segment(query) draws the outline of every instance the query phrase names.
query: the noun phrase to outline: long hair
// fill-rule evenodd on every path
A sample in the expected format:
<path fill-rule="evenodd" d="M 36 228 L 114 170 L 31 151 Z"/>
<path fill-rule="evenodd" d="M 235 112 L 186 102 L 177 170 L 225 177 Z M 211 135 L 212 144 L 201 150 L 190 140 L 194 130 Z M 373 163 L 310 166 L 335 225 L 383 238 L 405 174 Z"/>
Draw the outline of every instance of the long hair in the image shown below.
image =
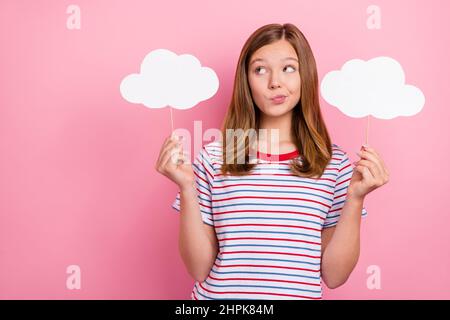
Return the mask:
<path fill-rule="evenodd" d="M 257 165 L 249 160 L 250 143 L 247 135 L 238 135 L 238 148 L 234 148 L 234 136 L 230 142 L 229 133 L 238 130 L 246 132 L 259 130 L 260 120 L 260 111 L 253 101 L 248 81 L 248 65 L 253 53 L 261 47 L 283 39 L 287 40 L 294 48 L 299 59 L 299 69 L 301 80 L 301 98 L 293 110 L 291 132 L 300 157 L 290 161 L 291 171 L 296 175 L 304 177 L 320 177 L 331 158 L 332 152 L 331 140 L 322 117 L 319 103 L 318 80 L 316 65 L 312 51 L 307 40 L 300 30 L 293 24 L 288 23 L 284 24 L 269 24 L 261 27 L 252 34 L 245 43 L 240 54 L 237 66 L 232 97 L 221 130 L 223 145 L 222 151 L 224 160 L 221 169 L 223 175 L 246 175 Z M 238 157 L 244 157 L 245 161 L 236 161 Z M 231 156 L 229 150 L 233 150 Z"/>

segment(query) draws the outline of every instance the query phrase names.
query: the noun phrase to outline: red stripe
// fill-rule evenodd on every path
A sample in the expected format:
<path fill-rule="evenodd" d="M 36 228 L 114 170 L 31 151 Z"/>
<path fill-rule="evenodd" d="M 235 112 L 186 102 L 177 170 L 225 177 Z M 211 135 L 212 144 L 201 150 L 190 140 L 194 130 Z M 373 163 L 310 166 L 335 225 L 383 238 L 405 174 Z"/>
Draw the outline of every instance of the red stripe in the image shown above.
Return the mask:
<path fill-rule="evenodd" d="M 199 205 L 206 208 L 211 209 L 213 208 L 210 206 L 208 206 L 200 202 L 199 201 Z"/>
<path fill-rule="evenodd" d="M 264 199 L 283 200 L 301 200 L 303 201 L 316 203 L 324 206 L 328 208 L 332 207 L 330 206 L 318 201 L 309 199 L 301 198 L 281 197 L 275 197 L 257 196 L 240 196 L 236 197 L 232 197 L 219 199 L 215 199 L 212 201 L 217 202 L 230 200 L 239 199 L 247 199 L 245 198 L 252 199 Z"/>
<path fill-rule="evenodd" d="M 315 286 L 322 286 L 319 284 L 310 283 L 304 282 L 295 281 L 283 280 L 270 279 L 260 278 L 218 278 L 211 276 L 209 276 L 209 278 L 220 281 L 237 280 L 245 280 L 264 281 L 281 282 L 290 283 L 301 284 Z"/>
<path fill-rule="evenodd" d="M 226 254 L 245 253 L 249 253 L 268 254 L 273 254 L 286 255 L 299 256 L 317 259 L 321 257 L 319 256 L 315 256 L 302 254 L 285 252 L 278 252 L 260 251 L 231 251 L 227 252 L 221 252 L 221 254 Z M 223 267 L 225 266 L 221 266 L 219 267 Z"/>
<path fill-rule="evenodd" d="M 336 184 L 336 186 L 337 186 L 344 183 L 349 182 L 347 181 L 351 180 L 351 177 L 347 179 Z"/>
<path fill-rule="evenodd" d="M 197 187 L 196 186 L 196 190 L 200 193 L 206 195 L 208 197 L 210 197 L 210 194 L 208 194 L 202 191 Z"/>
<path fill-rule="evenodd" d="M 258 212 L 277 213 L 287 213 L 303 215 L 311 216 L 316 217 L 322 220 L 324 220 L 326 219 L 322 217 L 317 215 L 308 213 L 291 211 L 282 211 L 276 210 L 278 211 L 268 210 L 231 210 L 233 211 L 214 212 L 214 215 L 227 214 L 231 213 L 246 212 Z M 311 229 L 314 230 L 320 230 L 318 229 Z"/>
<path fill-rule="evenodd" d="M 341 171 L 351 166 L 351 164 L 348 164 L 348 165 L 340 169 L 339 171 Z"/>
<path fill-rule="evenodd" d="M 338 211 L 342 209 L 344 207 L 339 207 L 341 208 L 334 209 L 329 211 L 329 213 Z"/>
<path fill-rule="evenodd" d="M 348 194 L 346 193 L 343 194 L 333 198 L 335 199 L 333 200 L 336 200 L 342 197 L 344 197 Z"/>
<path fill-rule="evenodd" d="M 219 241 L 230 240 L 265 240 L 284 241 L 298 242 L 312 244 L 317 245 L 321 245 L 321 243 L 303 240 L 293 239 L 275 238 L 268 238 L 250 237 L 239 237 L 235 238 L 226 238 L 218 239 Z"/>
<path fill-rule="evenodd" d="M 211 293 L 218 294 L 254 294 L 269 295 L 286 296 L 302 298 L 318 300 L 321 300 L 320 296 L 319 298 L 305 296 L 289 294 L 276 293 L 270 292 L 248 292 L 250 291 L 244 292 L 234 291 L 222 292 L 214 291 L 207 289 L 200 284 L 200 286 L 202 289 Z"/>
<path fill-rule="evenodd" d="M 333 160 L 335 160 L 339 162 L 339 163 L 335 163 L 332 165 L 339 165 L 342 160 L 344 160 L 341 158 L 337 158 L 332 156 L 330 159 L 330 161 Z M 282 163 L 278 163 L 275 165 L 290 166 L 290 163 L 284 163 L 280 162 Z M 218 154 L 216 154 L 212 153 L 213 156 L 217 157 L 221 157 L 223 155 L 222 153 Z M 221 163 L 213 162 L 216 164 L 221 165 Z M 268 165 L 265 163 L 261 163 L 261 165 Z M 337 151 L 336 149 L 335 151 Z M 330 167 L 329 169 L 331 169 Z"/>
<path fill-rule="evenodd" d="M 305 227 L 301 226 L 287 225 L 269 224 L 230 224 L 226 225 L 214 226 L 217 228 L 227 227 L 242 226 L 265 226 L 284 227 L 299 228 L 304 229 L 318 231 L 320 232 L 321 230 L 320 229 Z M 251 232 L 250 230 L 249 232 Z"/>
<path fill-rule="evenodd" d="M 299 155 L 299 151 L 297 150 L 295 150 L 291 152 L 279 154 L 270 154 L 262 152 L 261 152 L 258 150 L 256 150 L 256 155 L 259 159 L 260 158 L 268 160 L 273 160 L 273 159 L 281 161 L 288 160 L 295 157 Z"/>
<path fill-rule="evenodd" d="M 205 149 L 207 146 L 213 153 L 212 152 L 213 156 L 215 151 L 216 152 L 221 153 L 223 150 L 223 141 L 216 140 L 211 142 L 210 143 L 210 144 L 205 145 Z M 339 147 L 334 147 L 336 146 L 332 145 L 332 151 L 343 152 Z M 213 145 L 213 143 L 216 143 L 216 141 L 219 146 L 218 147 Z"/>
<path fill-rule="evenodd" d="M 208 185 L 209 184 L 208 181 L 199 176 L 199 174 L 195 171 L 197 170 L 193 170 L 194 174 L 201 180 L 203 181 Z"/>
<path fill-rule="evenodd" d="M 219 153 L 219 150 L 213 150 L 213 152 L 208 152 L 208 154 L 213 156 L 215 157 L 219 157 L 219 158 L 223 157 L 223 153 L 221 149 Z M 337 158 L 332 156 L 330 159 L 331 160 L 335 160 L 342 161 L 342 158 Z M 333 149 L 333 151 L 343 152 L 341 150 L 337 149 Z M 289 165 L 289 163 L 280 163 L 278 164 L 285 165 Z"/>
<path fill-rule="evenodd" d="M 200 197 L 199 200 L 199 204 L 204 207 L 207 208 L 212 209 L 212 206 L 208 206 L 202 203 Z M 197 192 L 198 192 L 205 195 L 205 196 L 210 197 L 210 195 L 202 191 L 197 187 L 196 188 Z M 177 199 L 179 204 L 181 200 L 180 199 L 180 193 L 178 190 L 178 193 L 176 197 L 176 201 Z"/>
<path fill-rule="evenodd" d="M 197 159 L 199 160 L 194 163 L 198 165 L 200 165 L 201 164 L 204 169 L 209 175 L 212 178 L 210 179 L 214 179 L 214 175 L 209 172 L 209 171 L 203 163 L 204 162 L 208 162 L 203 160 L 203 156 L 201 156 L 201 158 Z M 205 148 L 203 148 L 207 154 L 208 154 L 208 153 Z"/>
<path fill-rule="evenodd" d="M 212 196 L 211 195 L 206 193 L 202 191 L 197 187 L 196 186 L 196 190 L 200 193 L 206 195 L 208 197 Z M 178 190 L 177 199 L 180 199 L 180 193 Z"/>
<path fill-rule="evenodd" d="M 203 165 L 202 166 L 204 169 L 208 174 L 212 180 L 214 179 L 214 175 L 210 173 L 208 169 Z"/>
<path fill-rule="evenodd" d="M 262 173 L 249 173 L 245 175 L 248 176 L 262 176 L 260 175 L 269 176 L 288 176 L 298 178 L 298 176 L 292 174 L 286 173 L 279 173 L 279 174 L 260 172 Z M 316 178 L 318 179 L 303 177 L 301 178 L 313 180 L 315 181 L 322 180 L 335 182 L 335 180 L 334 179 L 326 178 Z M 217 174 L 214 176 L 225 176 L 222 174 Z M 228 175 L 227 176 L 228 178 Z"/>
<path fill-rule="evenodd" d="M 333 195 L 333 192 L 328 191 L 323 189 L 309 187 L 296 185 L 282 185 L 262 184 L 248 184 L 244 183 L 246 184 L 231 184 L 223 186 L 213 186 L 213 188 L 217 188 L 217 189 L 229 187 L 244 186 L 256 186 L 279 187 L 286 187 L 297 188 L 315 190 L 320 191 Z"/>
<path fill-rule="evenodd" d="M 277 165 L 283 166 L 290 167 L 290 163 L 285 163 L 280 162 L 275 164 Z M 331 158 L 330 161 L 332 160 L 336 160 L 340 162 L 339 163 L 335 163 L 331 165 L 339 165 L 342 160 L 343 159 L 337 158 Z M 215 161 L 211 161 L 211 165 L 212 164 L 220 166 L 223 164 Z M 268 165 L 270 168 L 270 164 L 268 163 L 260 163 L 260 165 L 265 166 L 263 165 Z M 326 170 L 335 170 L 338 168 L 326 168 Z"/>

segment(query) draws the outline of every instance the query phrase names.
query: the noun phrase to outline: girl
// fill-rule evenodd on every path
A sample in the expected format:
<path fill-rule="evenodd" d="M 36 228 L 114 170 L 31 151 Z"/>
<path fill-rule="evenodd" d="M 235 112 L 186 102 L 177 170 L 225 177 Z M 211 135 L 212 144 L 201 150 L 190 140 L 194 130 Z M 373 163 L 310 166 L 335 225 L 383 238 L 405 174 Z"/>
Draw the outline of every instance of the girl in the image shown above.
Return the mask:
<path fill-rule="evenodd" d="M 180 141 L 172 135 L 166 139 L 161 149 L 155 168 L 177 184 L 180 190 L 172 206 L 180 213 L 179 245 L 180 253 L 189 273 L 196 280 L 191 295 L 193 299 L 322 299 L 322 281 L 330 288 L 336 288 L 344 284 L 358 261 L 360 249 L 360 221 L 368 213 L 363 206 L 365 195 L 388 182 L 388 172 L 380 156 L 373 148 L 364 145 L 358 154 L 362 159 L 351 166 L 347 153 L 331 141 L 320 111 L 317 70 L 312 51 L 302 32 L 292 24 L 270 24 L 257 29 L 245 43 L 238 61 L 232 100 L 222 126 L 220 139 L 206 144 L 191 165 L 183 152 Z M 235 136 L 239 145 L 235 150 Z"/>

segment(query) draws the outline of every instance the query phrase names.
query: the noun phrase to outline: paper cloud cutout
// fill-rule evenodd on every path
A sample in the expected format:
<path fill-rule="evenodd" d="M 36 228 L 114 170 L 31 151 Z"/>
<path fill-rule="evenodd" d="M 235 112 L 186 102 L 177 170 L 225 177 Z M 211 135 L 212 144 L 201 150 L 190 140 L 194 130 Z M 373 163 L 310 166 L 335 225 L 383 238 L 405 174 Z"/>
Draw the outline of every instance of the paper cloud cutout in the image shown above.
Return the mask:
<path fill-rule="evenodd" d="M 345 63 L 340 70 L 331 71 L 325 75 L 321 82 L 321 95 L 328 103 L 336 107 L 342 112 L 348 116 L 356 118 L 364 117 L 370 115 L 382 119 L 390 119 L 400 116 L 411 116 L 420 112 L 424 105 L 425 101 L 424 95 L 420 89 L 411 85 L 405 84 L 405 76 L 402 66 L 395 59 L 383 56 L 371 59 L 367 61 L 356 59 L 350 60 Z"/>
<path fill-rule="evenodd" d="M 149 108 L 162 108 L 166 106 L 170 106 L 179 109 L 187 109 L 193 107 L 201 101 L 208 99 L 214 95 L 217 91 L 219 86 L 219 81 L 215 72 L 210 68 L 206 67 L 202 67 L 198 59 L 192 55 L 186 54 L 178 55 L 166 49 L 158 49 L 152 51 L 146 55 L 141 65 L 140 74 L 130 74 L 123 79 L 120 85 L 120 91 L 124 99 L 132 103 L 139 103 Z"/>

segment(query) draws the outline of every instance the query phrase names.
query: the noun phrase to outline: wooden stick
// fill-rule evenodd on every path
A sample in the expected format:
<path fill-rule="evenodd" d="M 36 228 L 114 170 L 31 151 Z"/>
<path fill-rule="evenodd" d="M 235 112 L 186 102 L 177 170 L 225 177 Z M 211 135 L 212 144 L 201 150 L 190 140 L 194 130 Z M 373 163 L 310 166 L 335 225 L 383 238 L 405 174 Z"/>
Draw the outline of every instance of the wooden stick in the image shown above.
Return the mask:
<path fill-rule="evenodd" d="M 174 130 L 173 121 L 173 116 L 172 109 L 169 105 L 170 114 L 171 122 L 171 132 L 172 134 Z"/>
<path fill-rule="evenodd" d="M 365 135 L 365 143 L 368 147 L 369 139 L 368 141 L 369 125 L 370 115 L 368 115 L 367 118 L 366 132 Z"/>

